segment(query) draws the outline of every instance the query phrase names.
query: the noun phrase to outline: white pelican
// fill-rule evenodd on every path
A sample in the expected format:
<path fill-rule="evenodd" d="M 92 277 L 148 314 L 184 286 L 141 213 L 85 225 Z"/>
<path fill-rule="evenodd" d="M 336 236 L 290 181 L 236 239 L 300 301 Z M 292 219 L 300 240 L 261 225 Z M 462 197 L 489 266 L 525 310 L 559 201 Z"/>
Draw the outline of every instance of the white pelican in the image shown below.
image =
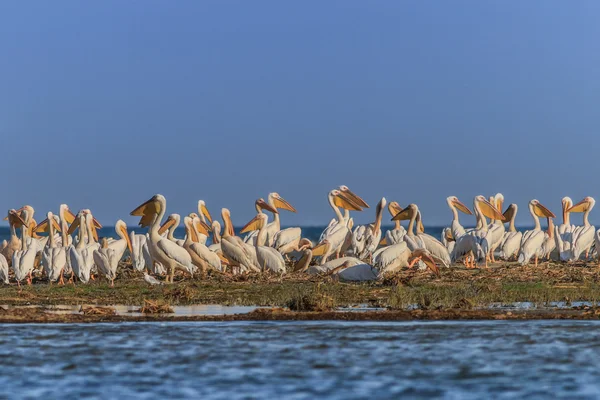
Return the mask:
<path fill-rule="evenodd" d="M 451 261 L 447 248 L 437 239 L 429 235 L 424 233 L 424 229 L 421 222 L 419 209 L 415 203 L 409 205 L 393 218 L 392 220 L 409 220 L 409 225 L 404 240 L 407 244 L 411 252 L 413 252 L 418 249 L 427 249 L 431 257 L 439 263 L 447 267 L 450 265 Z M 414 233 L 414 228 L 418 218 L 418 225 L 417 234 Z"/>
<path fill-rule="evenodd" d="M 263 213 L 258 213 L 255 217 L 242 228 L 241 233 L 258 229 L 259 232 L 255 242 L 256 255 L 258 260 L 258 265 L 263 272 L 268 271 L 279 273 L 284 273 L 286 269 L 285 266 L 285 262 L 281 254 L 275 249 L 265 245 L 267 234 L 267 215 Z"/>
<path fill-rule="evenodd" d="M 505 260 L 509 261 L 518 257 L 521 241 L 523 235 L 522 232 L 516 230 L 515 224 L 515 220 L 518 210 L 517 204 L 510 204 L 506 211 L 503 214 L 505 219 L 509 221 L 509 228 L 507 232 L 505 232 L 503 240 L 500 247 L 500 257 Z"/>
<path fill-rule="evenodd" d="M 535 257 L 535 266 L 537 267 L 539 258 L 543 255 L 542 245 L 545 238 L 545 232 L 541 229 L 539 217 L 552 218 L 556 216 L 538 201 L 536 199 L 529 201 L 529 210 L 535 224 L 534 230 L 526 231 L 523 235 L 518 258 L 518 262 L 522 265 L 528 264 L 532 257 Z"/>
<path fill-rule="evenodd" d="M 542 259 L 550 260 L 551 254 L 555 250 L 556 246 L 556 242 L 554 237 L 554 233 L 555 227 L 552 218 L 548 217 L 547 222 L 548 226 L 544 236 L 544 240 L 542 244 L 541 255 Z M 592 240 L 593 242 L 593 237 Z"/>
<path fill-rule="evenodd" d="M 70 264 L 73 271 L 73 275 L 77 277 L 82 283 L 88 283 L 90 279 L 94 265 L 95 266 L 93 252 L 98 249 L 96 242 L 98 239 L 97 232 L 93 223 L 91 214 L 82 210 L 78 214 L 76 218 L 69 228 L 68 234 L 72 234 L 79 227 L 78 239 L 77 243 L 69 248 L 68 256 L 70 260 Z M 86 231 L 90 242 L 86 243 L 85 237 Z"/>
<path fill-rule="evenodd" d="M 403 242 L 386 247 L 376 253 L 373 258 L 373 266 L 379 271 L 379 275 L 381 276 L 387 273 L 393 273 L 398 271 L 403 268 L 411 268 L 419 261 L 423 261 L 427 267 L 437 275 L 439 275 L 439 270 L 431 254 L 428 250 L 422 248 L 410 249 L 407 242 Z"/>
<path fill-rule="evenodd" d="M 175 269 L 179 268 L 193 275 L 193 266 L 191 257 L 186 250 L 168 239 L 162 237 L 159 233 L 160 224 L 166 212 L 166 200 L 163 195 L 157 194 L 131 212 L 131 215 L 141 217 L 139 225 L 142 227 L 149 227 L 149 235 L 148 248 L 153 260 L 158 262 L 170 271 L 169 281 L 172 283 L 174 277 Z"/>
<path fill-rule="evenodd" d="M 176 239 L 174 235 L 175 231 L 179 226 L 180 222 L 180 218 L 181 218 L 179 214 L 174 213 L 169 215 L 165 221 L 160 227 L 158 231 L 159 235 L 163 236 L 166 231 L 167 233 L 166 238 L 180 246 L 183 246 L 184 239 Z"/>
<path fill-rule="evenodd" d="M 132 244 L 127 230 L 127 226 L 124 221 L 119 219 L 115 225 L 115 231 L 120 239 L 111 241 L 108 245 L 108 248 L 114 250 L 116 259 L 119 261 L 122 259 L 126 249 L 128 249 L 131 255 L 133 254 Z"/>
<path fill-rule="evenodd" d="M 360 211 L 362 210 L 352 199 L 339 190 L 335 189 L 328 193 L 328 201 L 335 213 L 338 219 L 338 224 L 332 224 L 322 233 L 320 242 L 327 240 L 330 244 L 327 252 L 323 254 L 323 261 L 326 261 L 333 252 L 337 253 L 335 258 L 339 258 L 342 246 L 346 240 L 347 236 L 350 232 L 347 226 L 343 216 L 338 207 L 345 209 Z"/>
<path fill-rule="evenodd" d="M 146 266 L 146 260 L 144 256 L 143 248 L 147 240 L 146 235 L 140 234 L 136 234 L 133 230 L 130 233 L 130 240 L 132 248 L 131 255 L 132 265 L 134 269 L 141 272 L 145 270 Z"/>
<path fill-rule="evenodd" d="M 483 253 L 485 260 L 485 267 L 488 268 L 488 260 L 490 260 L 491 239 L 488 235 L 489 231 L 489 227 L 487 223 L 486 217 L 492 220 L 497 220 L 504 221 L 504 217 L 500 211 L 482 195 L 479 195 L 474 198 L 474 211 L 477 222 L 476 228 L 469 233 L 476 238 L 476 245 L 472 250 L 477 256 L 478 262 L 481 258 L 480 252 Z M 458 247 L 458 241 L 456 245 Z"/>
<path fill-rule="evenodd" d="M 590 224 L 589 219 L 589 215 L 595 204 L 594 198 L 588 196 L 586 197 L 578 203 L 569 208 L 568 213 L 577 212 L 583 212 L 583 226 L 579 226 L 574 229 L 572 233 L 572 252 L 571 261 L 575 261 L 579 259 L 582 254 L 584 254 L 586 260 L 588 257 L 590 249 L 594 243 L 595 237 L 595 227 Z"/>
<path fill-rule="evenodd" d="M 28 234 L 29 228 L 28 226 L 31 219 L 30 211 L 26 208 L 21 211 L 21 216 L 25 223 L 21 225 L 22 235 L 21 246 L 21 250 L 14 252 L 12 266 L 15 274 L 15 278 L 18 284 L 24 279 L 27 279 L 27 284 L 31 286 L 31 273 L 34 269 L 34 265 L 37 249 L 33 246 L 28 246 Z"/>
<path fill-rule="evenodd" d="M 301 258 L 294 264 L 293 272 L 305 272 L 308 270 L 311 261 L 313 257 L 312 250 L 312 246 L 313 248 L 312 242 L 308 239 L 304 238 L 300 240 L 299 245 L 297 251 L 302 253 Z"/>
<path fill-rule="evenodd" d="M 281 247 L 288 243 L 300 238 L 301 234 L 301 229 L 297 227 L 288 228 L 281 230 L 280 216 L 278 211 L 273 213 L 273 221 L 267 224 L 266 228 L 266 246 Z M 297 213 L 296 209 L 276 192 L 273 192 L 268 195 L 268 204 L 271 209 L 277 210 L 281 209 Z M 257 230 L 251 232 L 245 237 L 244 242 L 254 244 L 258 234 Z M 255 204 L 258 213 L 262 213 L 261 209 L 265 209 L 267 208 Z M 276 234 L 278 237 L 279 243 L 276 244 Z"/>
<path fill-rule="evenodd" d="M 6 259 L 10 266 L 12 264 L 13 254 L 17 251 L 21 250 L 21 240 L 17 234 L 17 229 L 21 229 L 23 225 L 26 225 L 26 223 L 21 216 L 17 210 L 11 209 L 5 219 L 9 221 L 10 231 L 10 238 L 3 250 L 2 253 Z"/>
<path fill-rule="evenodd" d="M 187 235 L 183 246 L 190 254 L 192 258 L 192 261 L 200 270 L 203 277 L 208 269 L 213 269 L 218 271 L 222 271 L 221 260 L 218 254 L 212 252 L 202 243 L 196 241 L 199 240 L 197 232 L 199 232 L 205 236 L 208 236 L 210 227 L 206 223 L 202 222 L 200 218 L 196 216 L 195 218 L 185 217 L 184 220 L 184 225 L 186 228 Z"/>
<path fill-rule="evenodd" d="M 107 239 L 103 238 L 101 247 L 98 249 L 93 251 L 93 255 L 94 261 L 97 267 L 99 272 L 103 274 L 110 282 L 110 286 L 113 287 L 116 276 L 119 260 L 116 250 L 110 248 Z"/>
<path fill-rule="evenodd" d="M 384 238 L 381 240 L 380 245 L 384 246 L 391 245 L 403 242 L 404 235 L 406 234 L 405 228 L 401 226 L 401 221 L 397 220 L 393 222 L 395 225 L 393 229 L 387 231 Z M 391 216 L 393 217 L 402 211 L 402 209 L 396 201 L 393 201 L 388 204 L 388 210 Z"/>
<path fill-rule="evenodd" d="M 505 229 L 504 222 L 504 218 L 500 219 L 494 219 L 490 222 L 488 233 L 486 238 L 489 244 L 489 256 L 492 262 L 496 262 L 494 254 L 495 250 L 500 246 L 504 237 Z M 500 192 L 493 197 L 490 198 L 490 202 L 495 206 L 497 210 L 501 212 L 503 208 L 504 197 Z"/>
<path fill-rule="evenodd" d="M 0 254 L 0 281 L 4 283 L 5 284 L 9 284 L 9 266 L 7 261 L 4 255 Z"/>
<path fill-rule="evenodd" d="M 212 244 L 207 248 L 212 252 L 221 253 L 222 255 L 221 244 L 221 227 L 220 223 L 216 220 L 214 220 L 211 226 L 213 235 L 212 242 Z"/>
<path fill-rule="evenodd" d="M 243 272 L 251 271 L 260 272 L 256 252 L 253 246 L 246 243 L 241 239 L 235 235 L 234 229 L 232 224 L 229 209 L 223 208 L 221 213 L 224 224 L 223 234 L 221 238 L 221 249 L 224 257 L 228 260 L 229 264 L 232 268 L 238 267 Z"/>
<path fill-rule="evenodd" d="M 308 269 L 308 273 L 313 274 L 317 274 L 328 273 L 344 264 L 347 266 L 352 266 L 360 264 L 364 262 L 354 257 L 342 257 L 340 258 L 334 259 L 323 263 L 322 265 L 318 265 L 312 266 Z M 326 239 L 325 239 L 312 249 L 312 256 L 322 256 L 331 252 L 331 243 Z M 323 256 L 321 260 L 324 260 Z"/>
<path fill-rule="evenodd" d="M 376 215 L 375 222 L 367 225 L 362 225 L 355 228 L 352 237 L 350 253 L 361 259 L 366 259 L 372 256 L 373 253 L 377 248 L 382 236 L 381 223 L 383 215 L 383 211 L 387 203 L 387 202 L 384 196 L 378 203 L 376 209 Z"/>
<path fill-rule="evenodd" d="M 212 224 L 213 221 L 204 201 L 205 200 L 198 200 L 198 216 L 201 222 L 206 225 Z M 205 245 L 208 237 L 206 234 L 197 231 L 198 239 L 198 243 Z"/>
<path fill-rule="evenodd" d="M 469 208 L 465 205 L 455 196 L 448 196 L 446 201 L 453 215 L 452 222 L 450 228 L 454 241 L 466 233 L 464 227 L 460 224 L 458 210 L 465 214 L 469 215 L 473 214 Z"/>
<path fill-rule="evenodd" d="M 573 202 L 570 197 L 564 197 L 561 202 L 562 208 L 563 223 L 555 227 L 555 234 L 556 246 L 559 252 L 560 260 L 563 261 L 570 261 L 572 257 L 572 233 L 575 228 L 570 221 L 570 214 L 569 209 L 573 206 Z"/>
<path fill-rule="evenodd" d="M 442 231 L 440 238 L 441 243 L 445 246 L 450 254 L 452 254 L 452 252 L 456 243 L 455 239 L 452 234 L 452 229 L 449 227 L 445 227 Z"/>
<path fill-rule="evenodd" d="M 340 217 L 336 211 L 336 218 L 333 218 L 328 225 L 319 238 L 319 242 L 327 238 L 328 235 L 340 227 L 339 225 L 342 224 L 348 228 L 348 244 L 350 243 L 351 237 L 351 233 L 353 225 L 353 221 L 350 217 L 350 210 L 357 211 L 362 211 L 363 208 L 369 208 L 368 204 L 360 197 L 354 193 L 346 186 L 343 185 L 336 189 L 341 194 L 340 196 L 344 198 L 354 206 L 351 208 L 344 208 L 344 214 Z"/>
<path fill-rule="evenodd" d="M 60 280 L 63 283 L 62 277 L 67 263 L 67 247 L 57 245 L 55 235 L 55 231 L 62 232 L 61 228 L 52 212 L 47 212 L 47 219 L 43 221 L 36 227 L 35 231 L 39 232 L 43 231 L 47 231 L 48 235 L 48 240 L 42 252 L 42 260 L 41 262 L 45 273 L 50 283 Z"/>

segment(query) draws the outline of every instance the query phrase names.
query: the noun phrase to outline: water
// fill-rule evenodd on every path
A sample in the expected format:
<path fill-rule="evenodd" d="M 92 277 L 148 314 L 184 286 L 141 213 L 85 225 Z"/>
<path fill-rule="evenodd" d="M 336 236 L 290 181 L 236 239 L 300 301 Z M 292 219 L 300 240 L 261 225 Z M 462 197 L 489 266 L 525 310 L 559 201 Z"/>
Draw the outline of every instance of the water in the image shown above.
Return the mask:
<path fill-rule="evenodd" d="M 472 322 L 399 322 L 395 323 L 313 322 L 161 323 L 82 324 L 78 325 L 4 325 L 0 337 L 0 358 L 4 367 L 0 379 L 0 397 L 123 398 L 213 398 L 217 399 L 270 398 L 312 399 L 317 398 L 456 398 L 595 398 L 600 396 L 600 347 L 599 322 L 547 321 L 510 321 Z"/>

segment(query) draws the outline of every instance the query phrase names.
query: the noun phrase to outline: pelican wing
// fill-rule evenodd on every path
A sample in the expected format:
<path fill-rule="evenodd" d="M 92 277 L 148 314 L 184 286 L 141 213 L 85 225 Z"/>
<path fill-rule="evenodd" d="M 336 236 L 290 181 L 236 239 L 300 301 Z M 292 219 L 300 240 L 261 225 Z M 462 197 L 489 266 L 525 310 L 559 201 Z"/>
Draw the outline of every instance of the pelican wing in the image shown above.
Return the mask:
<path fill-rule="evenodd" d="M 183 268 L 191 271 L 191 263 L 192 263 L 190 254 L 182 247 L 171 241 L 167 239 L 163 239 L 158 241 L 157 246 L 165 255 L 179 264 Z"/>

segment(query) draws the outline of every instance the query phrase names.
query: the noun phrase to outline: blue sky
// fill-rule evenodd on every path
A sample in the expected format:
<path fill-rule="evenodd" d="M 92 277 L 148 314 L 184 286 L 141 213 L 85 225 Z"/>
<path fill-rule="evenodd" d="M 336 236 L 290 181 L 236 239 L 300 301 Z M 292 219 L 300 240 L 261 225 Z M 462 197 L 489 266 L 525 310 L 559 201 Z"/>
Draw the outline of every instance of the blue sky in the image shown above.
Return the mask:
<path fill-rule="evenodd" d="M 326 201 L 327 190 L 344 183 L 374 205 L 382 195 L 403 205 L 414 202 L 420 205 L 426 223 L 439 224 L 451 220 L 444 198 L 455 194 L 471 207 L 473 195 L 500 193 L 520 206 L 519 224 L 530 224 L 526 203 L 535 197 L 558 214 L 562 196 L 597 196 L 600 102 L 600 3 L 592 1 L 454 1 L 420 2 L 398 1 L 181 1 L 59 1 L 3 2 L 0 6 L 0 129 L 4 177 L 0 208 L 15 208 L 27 203 L 44 213 L 66 201 L 73 209 L 90 208 L 105 225 L 121 218 L 133 222 L 127 213 L 155 193 L 165 194 L 170 212 L 187 213 L 195 209 L 198 198 L 206 201 L 213 214 L 229 206 L 235 223 L 242 224 L 252 217 L 254 200 L 276 190 L 300 211 L 282 216 L 285 224 L 326 224 L 333 214 Z M 366 223 L 374 217 L 374 207 L 355 218 Z"/>

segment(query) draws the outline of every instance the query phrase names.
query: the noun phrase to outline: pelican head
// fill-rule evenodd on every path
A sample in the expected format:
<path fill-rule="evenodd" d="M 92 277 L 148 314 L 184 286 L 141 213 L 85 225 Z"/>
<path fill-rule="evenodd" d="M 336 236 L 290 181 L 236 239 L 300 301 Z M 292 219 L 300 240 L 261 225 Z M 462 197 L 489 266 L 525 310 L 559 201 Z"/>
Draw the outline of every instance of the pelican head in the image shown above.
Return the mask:
<path fill-rule="evenodd" d="M 313 256 L 322 256 L 329 252 L 331 245 L 331 244 L 327 239 L 323 239 L 317 246 L 313 248 L 312 253 L 313 251 Z"/>
<path fill-rule="evenodd" d="M 161 226 L 158 231 L 158 232 L 161 236 L 165 232 L 173 227 L 177 228 L 179 226 L 180 220 L 180 215 L 175 213 L 169 215 L 165 221 Z"/>
<path fill-rule="evenodd" d="M 140 216 L 141 218 L 139 224 L 142 227 L 147 227 L 151 225 L 156 217 L 162 212 L 164 207 L 166 207 L 166 201 L 165 197 L 160 194 L 157 194 L 145 202 L 140 205 L 129 214 L 135 216 Z"/>
<path fill-rule="evenodd" d="M 333 201 L 334 206 L 340 207 L 347 210 L 354 211 L 362 211 L 362 207 L 355 202 L 352 197 L 348 196 L 343 192 L 339 190 L 335 189 L 329 192 L 330 201 Z"/>
<path fill-rule="evenodd" d="M 212 218 L 208 210 L 204 201 L 205 200 L 199 200 L 198 203 L 198 214 L 200 214 L 204 216 L 211 224 L 212 222 Z"/>
<path fill-rule="evenodd" d="M 455 196 L 450 196 L 448 197 L 447 198 L 447 202 L 450 208 L 454 207 L 465 214 L 469 215 L 473 215 L 470 209 L 465 205 Z"/>
<path fill-rule="evenodd" d="M 408 262 L 412 263 L 417 259 L 423 261 L 426 265 L 436 276 L 440 277 L 440 272 L 431 254 L 427 249 L 419 248 L 412 252 L 410 256 Z"/>
<path fill-rule="evenodd" d="M 260 198 L 255 201 L 255 206 L 256 210 L 260 213 L 261 210 L 266 210 L 271 212 L 275 214 L 279 214 L 278 213 L 277 209 L 273 207 L 262 198 Z"/>
<path fill-rule="evenodd" d="M 295 208 L 278 194 L 279 193 L 273 192 L 269 194 L 269 198 L 272 199 L 273 203 L 277 209 L 282 209 L 290 211 L 295 213 L 297 212 Z"/>
<path fill-rule="evenodd" d="M 531 210 L 532 209 L 536 216 L 546 218 L 550 217 L 555 219 L 555 215 L 547 208 L 540 203 L 537 199 L 532 199 L 529 204 Z"/>
<path fill-rule="evenodd" d="M 586 197 L 578 203 L 574 205 L 572 205 L 568 210 L 567 208 L 567 212 L 585 212 L 592 209 L 594 207 L 595 203 L 595 199 L 593 197 L 587 196 L 589 197 Z"/>
<path fill-rule="evenodd" d="M 338 190 L 348 197 L 352 199 L 354 203 L 358 205 L 361 208 L 370 208 L 370 207 L 361 197 L 357 195 L 353 192 L 345 185 L 341 185 Z"/>
<path fill-rule="evenodd" d="M 499 220 L 503 222 L 505 221 L 504 217 L 500 211 L 482 195 L 477 195 L 474 200 L 474 208 L 477 209 L 486 217 L 493 220 Z"/>
<path fill-rule="evenodd" d="M 132 253 L 133 253 L 131 240 L 127 230 L 127 226 L 125 222 L 124 221 L 119 219 L 116 223 L 115 226 L 115 230 L 120 233 L 122 238 L 126 240 L 127 246 L 131 254 Z"/>
<path fill-rule="evenodd" d="M 266 214 L 259 213 L 241 229 L 240 233 L 244 233 L 256 230 L 260 230 L 261 229 L 266 225 L 267 221 L 268 218 Z"/>
<path fill-rule="evenodd" d="M 410 219 L 418 214 L 419 210 L 417 205 L 413 203 L 411 203 L 405 208 L 400 212 L 393 217 L 392 220 L 393 221 L 407 220 Z"/>

